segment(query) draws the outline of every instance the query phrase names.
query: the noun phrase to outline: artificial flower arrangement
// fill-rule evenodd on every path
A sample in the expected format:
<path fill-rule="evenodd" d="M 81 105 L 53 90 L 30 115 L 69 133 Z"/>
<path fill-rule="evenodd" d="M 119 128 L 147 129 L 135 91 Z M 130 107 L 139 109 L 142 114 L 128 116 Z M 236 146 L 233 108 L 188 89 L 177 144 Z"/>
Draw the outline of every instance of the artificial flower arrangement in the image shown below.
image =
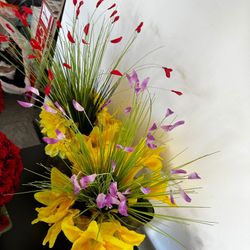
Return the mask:
<path fill-rule="evenodd" d="M 75 7 L 75 14 L 72 27 L 65 33 L 59 20 L 57 20 L 57 25 L 60 32 L 57 46 L 48 53 L 43 55 L 41 45 L 36 39 L 31 38 L 30 43 L 31 53 L 26 57 L 33 62 L 33 74 L 36 80 L 35 87 L 27 87 L 27 95 L 36 101 L 32 102 L 19 101 L 20 105 L 27 108 L 39 105 L 42 109 L 40 115 L 40 127 L 46 144 L 45 151 L 51 157 L 59 156 L 65 163 L 65 171 L 61 171 L 57 166 L 45 166 L 44 181 L 40 182 L 35 181 L 29 184 L 40 190 L 34 196 L 44 206 L 37 208 L 38 216 L 32 223 L 44 222 L 48 224 L 49 228 L 43 244 L 49 243 L 49 247 L 53 247 L 59 233 L 63 233 L 72 244 L 72 250 L 89 249 L 133 249 L 141 244 L 146 235 L 136 232 L 137 228 L 144 225 L 168 237 L 172 237 L 150 221 L 165 220 L 180 222 L 184 220 L 202 223 L 206 222 L 176 217 L 158 211 L 159 208 L 179 208 L 175 201 L 181 196 L 185 202 L 191 202 L 190 194 L 196 189 L 185 189 L 181 187 L 181 182 L 200 178 L 196 172 L 188 173 L 183 167 L 189 163 L 173 167 L 164 164 L 164 160 L 170 163 L 171 159 L 164 159 L 163 154 L 167 146 L 159 140 L 164 133 L 168 133 L 177 127 L 184 124 L 184 121 L 169 121 L 174 112 L 168 107 L 161 122 L 151 122 L 152 99 L 148 90 L 149 78 L 140 81 L 136 70 L 141 69 L 135 64 L 125 70 L 121 70 L 121 62 L 142 29 L 143 21 L 133 28 L 132 36 L 128 40 L 117 59 L 111 63 L 107 70 L 102 71 L 105 52 L 108 46 L 115 46 L 124 40 L 124 36 L 112 37 L 112 30 L 120 19 L 116 3 L 112 4 L 105 10 L 103 15 L 96 15 L 103 4 L 103 0 L 97 1 L 95 10 L 88 20 L 83 23 L 83 27 L 79 26 L 79 16 L 85 1 L 72 0 Z M 126 79 L 128 83 L 128 87 L 131 91 L 131 97 L 125 110 L 116 110 L 111 113 L 108 109 L 113 94 L 121 82 Z M 162 71 L 169 79 L 172 69 L 162 65 Z M 176 90 L 169 90 L 180 97 L 183 92 Z M 47 96 L 43 101 L 41 90 Z M 98 30 L 98 23 L 102 22 Z"/>
<path fill-rule="evenodd" d="M 12 200 L 13 195 L 17 190 L 19 185 L 21 172 L 22 172 L 23 168 L 22 160 L 21 160 L 19 148 L 8 139 L 5 134 L 0 131 L 0 234 L 8 229 L 11 225 L 11 223 L 4 205 Z"/>

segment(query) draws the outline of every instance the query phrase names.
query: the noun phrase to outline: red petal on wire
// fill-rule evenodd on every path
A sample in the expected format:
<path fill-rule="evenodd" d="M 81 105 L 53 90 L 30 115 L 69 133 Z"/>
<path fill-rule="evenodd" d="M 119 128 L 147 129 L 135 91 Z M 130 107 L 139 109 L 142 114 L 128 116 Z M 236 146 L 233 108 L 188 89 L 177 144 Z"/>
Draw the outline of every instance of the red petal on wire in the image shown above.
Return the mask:
<path fill-rule="evenodd" d="M 86 41 L 87 40 L 82 39 L 82 43 L 86 45 L 90 44 Z"/>
<path fill-rule="evenodd" d="M 71 69 L 72 68 L 69 64 L 65 63 L 63 63 L 63 66 L 66 68 Z"/>
<path fill-rule="evenodd" d="M 49 84 L 44 88 L 44 92 L 46 96 L 49 96 L 50 94 L 51 88 L 51 84 Z"/>
<path fill-rule="evenodd" d="M 115 3 L 109 7 L 108 10 L 109 10 L 115 7 L 116 5 L 116 3 Z"/>
<path fill-rule="evenodd" d="M 80 10 L 81 6 L 85 3 L 82 1 L 80 1 L 79 5 L 76 11 L 76 17 L 78 17 L 80 13 Z"/>
<path fill-rule="evenodd" d="M 111 71 L 110 74 L 119 76 L 123 76 L 123 74 L 118 70 L 115 69 Z"/>
<path fill-rule="evenodd" d="M 69 30 L 67 34 L 68 39 L 71 43 L 75 43 L 75 42 Z"/>
<path fill-rule="evenodd" d="M 60 21 L 59 18 L 56 22 L 56 24 L 59 29 L 63 27 L 62 26 Z"/>
<path fill-rule="evenodd" d="M 6 22 L 6 26 L 13 34 L 14 32 L 14 31 L 12 27 L 7 23 Z"/>
<path fill-rule="evenodd" d="M 137 27 L 136 29 L 135 29 L 137 33 L 140 33 L 143 25 L 145 23 L 141 22 Z"/>
<path fill-rule="evenodd" d="M 32 15 L 33 13 L 32 9 L 28 7 L 24 6 L 22 6 L 22 10 L 27 14 Z"/>
<path fill-rule="evenodd" d="M 86 36 L 88 35 L 89 31 L 90 24 L 88 24 L 90 23 L 86 24 L 84 28 L 84 32 Z"/>
<path fill-rule="evenodd" d="M 170 91 L 178 95 L 179 96 L 183 95 L 183 93 L 179 91 L 173 90 Z"/>
<path fill-rule="evenodd" d="M 0 33 L 0 43 L 7 42 L 9 41 L 9 37 L 4 35 Z"/>
<path fill-rule="evenodd" d="M 33 38 L 30 39 L 30 44 L 34 50 L 38 50 L 41 51 L 42 49 L 38 41 Z"/>
<path fill-rule="evenodd" d="M 119 37 L 115 39 L 111 40 L 111 43 L 115 43 L 113 44 L 119 43 L 122 39 L 124 37 L 120 36 L 122 37 Z"/>
<path fill-rule="evenodd" d="M 170 73 L 174 70 L 170 69 L 172 68 L 162 67 L 164 70 L 167 78 L 170 78 Z"/>
<path fill-rule="evenodd" d="M 103 1 L 104 0 L 99 0 L 96 5 L 96 8 L 98 8 Z"/>
<path fill-rule="evenodd" d="M 113 19 L 115 20 L 111 23 L 113 23 L 117 22 L 120 18 L 120 16 L 117 16 Z"/>
<path fill-rule="evenodd" d="M 54 79 L 53 73 L 49 68 L 48 70 L 48 79 L 51 83 Z"/>
<path fill-rule="evenodd" d="M 35 55 L 31 54 L 27 56 L 27 59 L 35 59 L 37 57 Z"/>
<path fill-rule="evenodd" d="M 74 7 L 75 6 L 77 5 L 77 0 L 73 0 Z"/>
<path fill-rule="evenodd" d="M 110 16 L 110 18 L 116 15 L 118 12 L 116 9 L 115 12 L 114 10 Z"/>

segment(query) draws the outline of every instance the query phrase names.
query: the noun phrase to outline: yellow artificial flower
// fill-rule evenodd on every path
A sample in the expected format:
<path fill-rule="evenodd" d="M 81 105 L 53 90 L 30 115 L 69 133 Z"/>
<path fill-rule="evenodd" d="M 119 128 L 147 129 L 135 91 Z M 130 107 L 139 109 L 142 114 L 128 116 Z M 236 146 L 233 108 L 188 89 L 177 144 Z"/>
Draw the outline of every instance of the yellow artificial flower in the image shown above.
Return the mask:
<path fill-rule="evenodd" d="M 59 154 L 62 158 L 66 158 L 67 153 L 69 146 L 72 142 L 73 137 L 74 139 L 74 134 L 72 130 L 70 129 L 71 121 L 64 118 L 59 110 L 51 103 L 47 103 L 45 104 L 57 111 L 56 113 L 52 113 L 47 111 L 43 108 L 39 116 L 40 116 L 40 125 L 42 129 L 41 131 L 46 137 L 53 138 L 57 138 L 56 130 L 58 130 L 65 135 L 66 138 L 54 144 L 50 144 L 46 145 L 45 150 L 46 154 L 52 157 L 53 157 Z"/>
<path fill-rule="evenodd" d="M 42 191 L 35 194 L 35 199 L 41 203 L 45 205 L 45 207 L 35 208 L 38 213 L 38 217 L 32 221 L 32 224 L 42 221 L 48 223 L 50 227 L 46 236 L 43 242 L 43 246 L 49 241 L 49 247 L 52 248 L 58 235 L 61 231 L 61 225 L 63 221 L 66 217 L 78 214 L 80 210 L 70 209 L 70 207 L 74 204 L 75 200 L 73 193 L 72 187 L 70 180 L 67 176 L 63 174 L 56 168 L 52 168 L 51 173 L 51 189 Z"/>
<path fill-rule="evenodd" d="M 96 221 L 91 221 L 85 231 L 83 231 L 74 225 L 73 216 L 69 216 L 63 221 L 62 225 L 62 229 L 65 235 L 73 244 L 71 250 L 124 250 L 133 250 L 134 246 L 139 246 L 146 236 L 133 231 L 129 230 L 125 227 L 121 226 L 118 221 L 110 222 L 104 222 L 98 225 Z"/>

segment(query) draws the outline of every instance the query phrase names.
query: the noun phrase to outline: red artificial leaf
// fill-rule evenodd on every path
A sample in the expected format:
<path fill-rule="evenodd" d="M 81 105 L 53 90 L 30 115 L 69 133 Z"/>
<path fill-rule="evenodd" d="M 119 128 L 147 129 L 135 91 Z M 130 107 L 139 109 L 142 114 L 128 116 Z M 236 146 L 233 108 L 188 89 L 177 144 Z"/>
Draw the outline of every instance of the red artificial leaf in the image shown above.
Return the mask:
<path fill-rule="evenodd" d="M 44 92 L 46 96 L 49 96 L 50 94 L 51 88 L 51 84 L 49 84 L 44 88 Z"/>
<path fill-rule="evenodd" d="M 42 49 L 38 41 L 33 38 L 30 39 L 30 44 L 34 50 L 38 50 L 41 51 Z"/>
<path fill-rule="evenodd" d="M 74 7 L 75 6 L 77 5 L 77 0 L 73 0 Z"/>
<path fill-rule="evenodd" d="M 115 3 L 109 7 L 108 10 L 109 10 L 115 7 L 116 5 L 116 3 Z"/>
<path fill-rule="evenodd" d="M 90 44 L 86 41 L 87 40 L 82 39 L 82 43 L 86 45 Z"/>
<path fill-rule="evenodd" d="M 137 26 L 136 31 L 138 33 L 140 33 L 143 25 L 145 23 L 142 22 Z"/>
<path fill-rule="evenodd" d="M 67 34 L 68 39 L 71 43 L 75 43 L 75 42 L 69 30 Z"/>
<path fill-rule="evenodd" d="M 96 8 L 98 8 L 103 1 L 104 0 L 99 0 L 96 5 Z"/>
<path fill-rule="evenodd" d="M 118 70 L 115 69 L 111 71 L 110 74 L 119 76 L 123 76 L 123 74 Z"/>
<path fill-rule="evenodd" d="M 122 36 L 120 37 L 119 37 L 110 41 L 110 42 L 115 44 L 120 42 L 122 40 Z"/>
<path fill-rule="evenodd" d="M 80 1 L 79 5 L 76 11 L 76 15 L 77 19 L 80 13 L 80 10 L 81 6 L 85 3 L 82 1 Z"/>
<path fill-rule="evenodd" d="M 48 71 L 48 79 L 51 83 L 54 79 L 54 77 L 53 73 L 49 68 Z"/>
<path fill-rule="evenodd" d="M 33 13 L 32 9 L 28 7 L 24 6 L 22 6 L 22 10 L 25 11 L 23 12 L 29 15 L 32 15 Z"/>
<path fill-rule="evenodd" d="M 172 68 L 162 67 L 164 70 L 167 78 L 170 78 L 170 73 L 174 70 L 170 69 Z"/>
<path fill-rule="evenodd" d="M 37 57 L 35 55 L 31 54 L 27 56 L 27 59 L 35 59 Z"/>
<path fill-rule="evenodd" d="M 56 22 L 56 24 L 58 28 L 62 28 L 62 26 L 60 21 L 59 18 Z"/>
<path fill-rule="evenodd" d="M 117 16 L 113 19 L 115 20 L 111 23 L 114 23 L 118 21 L 120 17 L 118 16 Z"/>
<path fill-rule="evenodd" d="M 7 23 L 6 22 L 6 26 L 13 34 L 14 32 L 14 31 L 12 27 Z"/>
<path fill-rule="evenodd" d="M 115 12 L 114 10 L 110 16 L 110 18 L 116 15 L 118 12 L 116 9 Z"/>
<path fill-rule="evenodd" d="M 71 69 L 72 68 L 69 64 L 65 63 L 63 63 L 63 66 L 66 68 Z"/>
<path fill-rule="evenodd" d="M 86 36 L 88 35 L 89 31 L 90 24 L 88 24 L 90 23 L 86 24 L 84 28 L 84 32 Z"/>
<path fill-rule="evenodd" d="M 9 37 L 4 35 L 0 33 L 0 43 L 7 42 L 9 41 Z"/>
<path fill-rule="evenodd" d="M 183 95 L 183 93 L 179 91 L 173 90 L 170 91 L 178 95 L 179 96 Z"/>

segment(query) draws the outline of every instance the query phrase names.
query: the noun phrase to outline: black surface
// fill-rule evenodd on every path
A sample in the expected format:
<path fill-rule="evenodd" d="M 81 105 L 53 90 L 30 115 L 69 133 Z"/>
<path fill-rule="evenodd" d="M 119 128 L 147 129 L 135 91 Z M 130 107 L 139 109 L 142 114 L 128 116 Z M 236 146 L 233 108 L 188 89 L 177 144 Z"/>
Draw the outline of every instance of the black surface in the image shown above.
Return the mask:
<path fill-rule="evenodd" d="M 45 246 L 42 245 L 43 240 L 47 233 L 48 228 L 48 224 L 40 222 L 34 225 L 31 225 L 31 221 L 37 217 L 37 213 L 35 210 L 36 207 L 41 207 L 42 205 L 35 200 L 32 193 L 30 194 L 23 194 L 15 195 L 12 201 L 6 205 L 8 211 L 13 225 L 11 230 L 3 234 L 0 238 L 0 250 L 45 250 L 49 249 L 48 244 Z M 42 173 L 44 171 L 42 167 L 37 165 L 37 163 L 41 163 L 47 161 L 47 158 L 44 153 L 44 146 L 42 144 L 28 148 L 22 149 L 21 153 L 23 160 L 24 167 L 33 171 Z M 21 185 L 42 178 L 31 173 L 26 170 L 24 170 L 21 177 L 21 184 L 19 192 L 27 191 L 33 188 Z M 72 245 L 64 236 L 62 232 L 58 237 L 53 249 L 56 250 L 70 250 Z"/>

